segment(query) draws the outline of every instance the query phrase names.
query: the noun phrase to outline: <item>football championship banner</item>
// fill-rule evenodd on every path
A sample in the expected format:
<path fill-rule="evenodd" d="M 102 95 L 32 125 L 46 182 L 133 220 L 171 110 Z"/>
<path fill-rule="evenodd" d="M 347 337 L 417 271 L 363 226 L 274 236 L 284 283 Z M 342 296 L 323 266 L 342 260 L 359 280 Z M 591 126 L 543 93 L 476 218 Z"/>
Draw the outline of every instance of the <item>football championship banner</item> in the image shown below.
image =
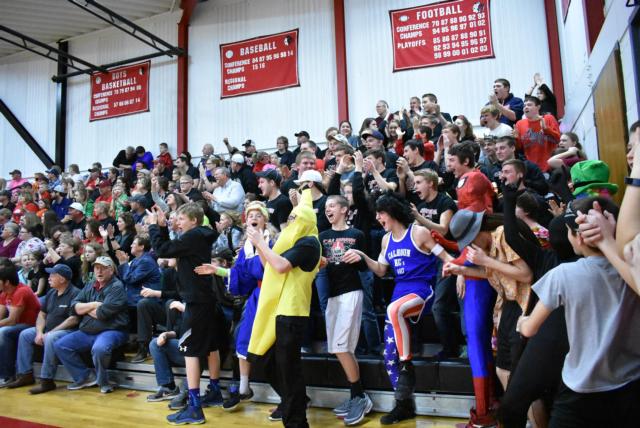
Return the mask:
<path fill-rule="evenodd" d="M 149 111 L 149 81 L 150 61 L 142 63 L 113 69 L 106 72 L 97 72 L 91 75 L 91 98 L 90 121 L 99 120 L 142 112 Z"/>
<path fill-rule="evenodd" d="M 299 86 L 298 63 L 298 28 L 291 31 L 220 45 L 221 73 L 221 98 L 226 98 L 292 87 Z"/>
<path fill-rule="evenodd" d="M 392 30 L 394 71 L 433 66 L 457 62 L 493 57 L 489 0 L 454 0 L 405 9 L 389 11 Z"/>

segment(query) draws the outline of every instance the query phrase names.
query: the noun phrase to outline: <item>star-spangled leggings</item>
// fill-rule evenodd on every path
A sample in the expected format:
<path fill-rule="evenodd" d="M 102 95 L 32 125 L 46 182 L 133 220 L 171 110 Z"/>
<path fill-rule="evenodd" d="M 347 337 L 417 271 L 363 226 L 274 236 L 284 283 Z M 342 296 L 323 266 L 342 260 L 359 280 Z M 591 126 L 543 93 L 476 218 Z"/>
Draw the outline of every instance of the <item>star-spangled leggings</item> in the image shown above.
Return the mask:
<path fill-rule="evenodd" d="M 411 359 L 411 346 L 410 329 L 408 318 L 413 317 L 419 317 L 433 296 L 433 292 L 430 288 L 428 294 L 425 299 L 414 293 L 410 293 L 399 297 L 391 302 L 387 308 L 384 333 L 385 349 L 383 353 L 385 361 L 385 367 L 389 376 L 392 385 L 395 390 L 398 378 L 398 365 L 399 361 L 407 361 Z"/>

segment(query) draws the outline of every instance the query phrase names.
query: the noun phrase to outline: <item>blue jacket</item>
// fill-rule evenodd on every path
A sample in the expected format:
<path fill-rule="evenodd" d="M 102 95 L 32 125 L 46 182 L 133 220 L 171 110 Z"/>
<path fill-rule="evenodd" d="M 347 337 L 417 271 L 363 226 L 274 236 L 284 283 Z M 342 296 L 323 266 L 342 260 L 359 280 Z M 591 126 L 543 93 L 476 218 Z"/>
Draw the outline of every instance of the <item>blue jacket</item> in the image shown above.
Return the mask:
<path fill-rule="evenodd" d="M 264 268 L 257 253 L 254 257 L 248 258 L 247 259 L 243 247 L 238 255 L 237 259 L 230 271 L 229 284 L 229 292 L 235 296 L 247 296 L 252 293 L 254 289 L 258 286 L 258 281 L 261 281 L 264 273 Z"/>
<path fill-rule="evenodd" d="M 68 213 L 68 211 L 69 207 L 72 202 L 72 200 L 68 198 L 64 197 L 60 203 L 56 202 L 58 201 L 53 201 L 51 205 L 51 209 L 55 212 L 59 220 L 60 220 L 65 217 Z"/>
<path fill-rule="evenodd" d="M 127 263 L 121 264 L 118 268 L 118 274 L 126 288 L 127 294 L 127 304 L 130 306 L 136 306 L 141 299 L 140 292 L 143 287 L 159 290 L 161 289 L 161 280 L 159 267 L 155 259 L 147 251 L 140 256 Z"/>

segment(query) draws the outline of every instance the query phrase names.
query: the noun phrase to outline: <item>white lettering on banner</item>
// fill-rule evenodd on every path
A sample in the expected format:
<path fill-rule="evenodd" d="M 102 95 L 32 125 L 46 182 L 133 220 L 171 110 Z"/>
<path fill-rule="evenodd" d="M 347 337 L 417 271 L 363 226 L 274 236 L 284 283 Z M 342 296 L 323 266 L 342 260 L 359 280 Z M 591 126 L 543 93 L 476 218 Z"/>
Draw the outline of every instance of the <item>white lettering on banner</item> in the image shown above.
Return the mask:
<path fill-rule="evenodd" d="M 240 55 L 243 56 L 261 52 L 271 51 L 277 49 L 275 42 L 267 42 L 269 43 L 264 43 L 256 45 L 249 46 L 244 48 L 240 48 Z"/>
<path fill-rule="evenodd" d="M 422 20 L 437 17 L 448 16 L 462 13 L 460 5 L 454 5 L 452 6 L 442 7 L 426 10 L 422 10 L 416 11 L 416 19 Z"/>
<path fill-rule="evenodd" d="M 135 77 L 134 77 L 126 79 L 116 80 L 102 84 L 101 86 L 101 90 L 104 91 L 106 90 L 118 88 L 126 86 L 137 85 L 137 78 Z"/>

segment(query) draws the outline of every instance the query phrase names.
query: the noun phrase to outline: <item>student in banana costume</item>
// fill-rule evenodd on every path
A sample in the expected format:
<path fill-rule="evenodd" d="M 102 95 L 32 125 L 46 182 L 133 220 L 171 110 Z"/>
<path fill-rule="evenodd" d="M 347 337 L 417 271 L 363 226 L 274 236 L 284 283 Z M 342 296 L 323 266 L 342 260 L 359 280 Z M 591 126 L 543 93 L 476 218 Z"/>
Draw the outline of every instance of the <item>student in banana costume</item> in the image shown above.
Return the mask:
<path fill-rule="evenodd" d="M 283 400 L 279 406 L 284 427 L 308 427 L 306 416 L 306 397 L 300 350 L 309 319 L 313 280 L 319 268 L 321 252 L 316 223 L 316 215 L 312 207 L 311 193 L 309 189 L 304 189 L 299 203 L 291 212 L 288 223 L 271 249 L 262 234 L 251 229 L 247 230 L 247 237 L 257 250 L 265 268 L 259 300 L 248 349 L 250 356 L 254 359 L 270 354 L 266 371 L 270 383 Z"/>

